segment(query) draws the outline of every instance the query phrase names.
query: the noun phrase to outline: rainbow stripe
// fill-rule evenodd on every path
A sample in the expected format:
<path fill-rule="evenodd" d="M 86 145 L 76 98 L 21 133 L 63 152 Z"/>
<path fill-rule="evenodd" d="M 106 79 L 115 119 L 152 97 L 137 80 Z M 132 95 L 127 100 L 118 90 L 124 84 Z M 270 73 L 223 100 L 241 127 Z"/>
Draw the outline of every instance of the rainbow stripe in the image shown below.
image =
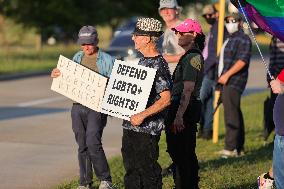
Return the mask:
<path fill-rule="evenodd" d="M 267 0 L 240 0 L 240 2 L 245 4 L 243 8 L 248 17 L 254 22 L 261 28 L 267 32 L 278 38 L 282 41 L 284 42 L 284 0 L 275 0 L 271 1 Z"/>

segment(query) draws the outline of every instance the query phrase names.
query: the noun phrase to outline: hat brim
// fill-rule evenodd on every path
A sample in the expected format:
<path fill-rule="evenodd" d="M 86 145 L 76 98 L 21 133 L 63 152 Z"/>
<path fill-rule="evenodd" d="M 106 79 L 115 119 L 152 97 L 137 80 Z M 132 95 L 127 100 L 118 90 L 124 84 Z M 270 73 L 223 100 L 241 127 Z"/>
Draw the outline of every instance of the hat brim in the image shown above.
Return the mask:
<path fill-rule="evenodd" d="M 178 6 L 168 7 L 162 6 L 161 8 L 161 5 L 158 9 L 159 11 L 164 8 L 175 9 L 176 9 L 181 12 L 183 9 L 182 7 Z"/>
<path fill-rule="evenodd" d="M 140 35 L 149 36 L 160 37 L 163 33 L 163 31 L 158 31 L 160 32 L 154 31 L 145 31 L 140 29 L 136 27 L 132 33 L 134 35 Z"/>
<path fill-rule="evenodd" d="M 87 44 L 97 45 L 98 41 L 97 39 L 88 37 L 89 38 L 85 38 L 81 37 L 83 38 L 78 38 L 77 43 L 78 44 L 80 45 Z"/>

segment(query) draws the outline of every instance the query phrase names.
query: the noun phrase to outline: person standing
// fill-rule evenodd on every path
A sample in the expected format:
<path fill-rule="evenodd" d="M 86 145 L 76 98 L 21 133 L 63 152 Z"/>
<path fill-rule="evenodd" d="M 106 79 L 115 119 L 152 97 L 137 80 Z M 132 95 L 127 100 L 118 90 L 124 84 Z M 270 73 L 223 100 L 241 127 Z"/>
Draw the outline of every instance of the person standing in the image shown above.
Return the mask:
<path fill-rule="evenodd" d="M 273 189 L 275 184 L 278 189 L 284 188 L 284 170 L 284 144 L 284 121 L 283 117 L 284 107 L 284 69 L 282 69 L 278 75 L 277 79 L 273 78 L 270 82 L 271 92 L 272 92 L 276 95 L 276 99 L 273 110 L 273 121 L 275 125 L 275 131 L 276 135 L 274 139 L 273 161 L 273 165 L 267 173 L 262 174 L 257 178 L 258 184 L 259 189 Z"/>
<path fill-rule="evenodd" d="M 202 51 L 204 47 L 205 38 L 200 25 L 197 21 L 190 19 L 186 19 L 184 22 L 172 29 L 178 37 L 178 44 L 185 50 L 185 54 L 180 59 L 173 75 L 173 85 L 171 103 L 166 122 L 166 136 L 168 151 L 176 167 L 173 175 L 176 189 L 197 189 L 199 180 L 198 173 L 198 160 L 195 152 L 197 124 L 199 122 L 201 109 L 200 92 L 203 76 L 203 68 L 204 60 L 202 55 Z"/>
<path fill-rule="evenodd" d="M 107 119 L 106 115 L 86 107 L 79 103 L 73 103 L 72 110 L 71 109 L 72 127 L 78 147 L 78 156 L 80 172 L 80 186 L 76 189 L 89 189 L 93 188 L 93 168 L 97 177 L 101 181 L 100 184 L 99 189 L 113 189 L 109 166 L 103 149 L 101 137 L 102 139 L 103 130 L 106 125 Z M 98 46 L 97 47 L 99 41 L 96 28 L 92 26 L 83 26 L 78 33 L 78 44 L 81 45 L 82 51 L 78 51 L 73 57 L 73 61 L 99 73 L 104 76 L 109 77 L 113 66 L 114 59 L 109 55 L 100 50 Z M 56 78 L 61 74 L 59 68 L 52 69 L 51 77 Z"/>
<path fill-rule="evenodd" d="M 182 8 L 178 5 L 176 0 L 160 0 L 159 13 L 165 23 L 165 33 L 164 31 L 162 46 L 163 56 L 168 63 L 177 63 L 182 55 L 184 54 L 184 49 L 178 45 L 178 41 L 177 37 L 173 31 L 172 30 L 170 30 L 182 22 L 179 18 L 180 13 L 182 9 Z M 170 68 L 173 67 L 174 69 L 174 66 L 170 64 Z"/>
<path fill-rule="evenodd" d="M 142 53 L 143 57 L 139 61 L 139 65 L 156 69 L 156 74 L 145 110 L 130 117 L 130 121 L 123 120 L 123 126 L 122 149 L 121 149 L 125 171 L 124 181 L 125 189 L 162 189 L 162 184 L 161 167 L 157 161 L 159 156 L 159 148 L 158 144 L 161 132 L 164 128 L 165 110 L 170 104 L 170 100 L 172 83 L 167 63 L 163 57 L 159 53 L 157 49 L 157 42 L 162 33 L 162 23 L 154 18 L 139 18 L 133 33 L 132 39 L 135 44 L 135 49 Z"/>
<path fill-rule="evenodd" d="M 234 13 L 225 17 L 225 25 L 228 32 L 229 36 L 222 46 L 220 55 L 219 59 L 218 72 L 218 81 L 222 86 L 222 100 L 224 108 L 225 130 L 226 128 L 225 137 L 225 146 L 223 150 L 219 152 L 222 158 L 227 158 L 233 156 L 239 156 L 243 154 L 244 150 L 245 134 L 243 117 L 240 105 L 241 101 L 241 95 L 245 88 L 247 82 L 248 76 L 248 71 L 251 55 L 252 44 L 250 39 L 248 35 L 243 32 L 242 27 L 243 22 L 239 14 Z"/>
<path fill-rule="evenodd" d="M 270 57 L 269 70 L 274 78 L 277 78 L 278 75 L 283 68 L 284 70 L 284 42 L 281 41 L 275 37 L 272 37 L 270 45 Z M 274 130 L 275 126 L 273 120 L 273 109 L 277 94 L 274 94 L 272 90 L 270 90 L 270 98 L 266 99 L 264 107 L 265 107 L 264 112 L 264 128 L 263 133 L 264 141 L 266 142 L 271 132 Z M 271 80 L 268 75 L 267 77 L 267 81 L 270 82 Z"/>
<path fill-rule="evenodd" d="M 184 53 L 184 49 L 178 44 L 178 37 L 177 37 L 172 29 L 182 22 L 179 18 L 182 8 L 178 4 L 176 0 L 160 0 L 159 13 L 165 23 L 165 31 L 162 37 L 163 38 L 162 43 L 162 50 L 163 56 L 167 63 L 170 63 L 169 66 L 171 74 L 173 73 L 174 69 L 180 58 Z M 172 174 L 175 168 L 174 164 L 172 162 L 170 165 L 162 170 L 162 176 L 166 176 Z"/>
<path fill-rule="evenodd" d="M 213 110 L 214 112 L 213 104 L 215 85 L 215 71 L 217 63 L 216 59 L 217 55 L 217 50 L 218 28 L 218 17 L 219 15 L 214 5 L 210 4 L 204 7 L 203 12 L 203 16 L 206 21 L 210 26 L 210 30 L 206 39 L 206 43 L 205 47 L 203 51 L 203 55 L 205 60 L 204 65 L 204 77 L 202 83 L 200 94 L 202 105 L 202 111 L 200 123 L 200 128 L 198 134 L 199 137 L 206 139 L 211 139 L 212 137 Z"/>
<path fill-rule="evenodd" d="M 277 189 L 284 189 L 284 118 L 283 114 L 284 110 L 284 69 L 283 69 L 278 76 L 276 80 L 273 80 L 270 82 L 271 88 L 273 92 L 274 93 L 278 94 L 277 98 L 276 98 L 273 110 L 273 119 L 275 126 L 275 133 L 276 135 L 274 140 L 273 161 L 273 175 L 275 183 Z"/>

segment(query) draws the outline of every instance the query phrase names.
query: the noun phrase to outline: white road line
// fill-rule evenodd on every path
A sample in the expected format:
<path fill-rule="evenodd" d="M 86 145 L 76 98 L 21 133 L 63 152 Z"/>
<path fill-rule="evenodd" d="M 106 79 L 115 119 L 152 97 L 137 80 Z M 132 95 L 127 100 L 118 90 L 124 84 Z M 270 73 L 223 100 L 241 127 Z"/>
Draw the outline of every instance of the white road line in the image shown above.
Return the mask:
<path fill-rule="evenodd" d="M 65 100 L 67 100 L 67 98 L 65 97 L 54 97 L 52 98 L 48 98 L 36 100 L 25 102 L 17 104 L 18 107 L 26 107 L 38 105 L 43 104 L 54 102 Z"/>

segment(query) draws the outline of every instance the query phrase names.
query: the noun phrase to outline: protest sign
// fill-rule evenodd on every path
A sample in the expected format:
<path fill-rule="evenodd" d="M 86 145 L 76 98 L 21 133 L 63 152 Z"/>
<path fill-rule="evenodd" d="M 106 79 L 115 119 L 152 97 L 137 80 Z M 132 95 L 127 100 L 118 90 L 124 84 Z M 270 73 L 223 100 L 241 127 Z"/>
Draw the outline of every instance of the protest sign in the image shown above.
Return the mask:
<path fill-rule="evenodd" d="M 105 94 L 102 105 L 102 112 L 125 120 L 130 120 L 131 116 L 144 110 L 145 109 L 155 76 L 156 72 L 156 69 L 150 68 L 136 64 L 131 64 L 127 62 L 116 60 L 106 89 Z"/>
<path fill-rule="evenodd" d="M 55 91 L 89 108 L 99 112 L 101 111 L 101 106 L 103 97 L 107 82 L 107 78 L 81 65 L 70 60 L 64 56 L 60 55 L 57 66 L 61 73 L 59 77 L 54 78 L 51 86 L 51 90 Z"/>

